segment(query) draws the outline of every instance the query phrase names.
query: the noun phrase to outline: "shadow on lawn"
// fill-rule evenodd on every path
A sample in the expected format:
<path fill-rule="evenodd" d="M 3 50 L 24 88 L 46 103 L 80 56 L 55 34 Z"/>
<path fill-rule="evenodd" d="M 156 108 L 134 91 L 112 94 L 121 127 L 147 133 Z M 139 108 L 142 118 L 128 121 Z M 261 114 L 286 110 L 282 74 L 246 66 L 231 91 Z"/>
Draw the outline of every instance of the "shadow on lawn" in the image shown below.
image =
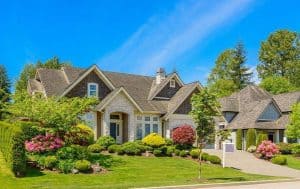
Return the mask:
<path fill-rule="evenodd" d="M 46 174 L 42 172 L 37 168 L 28 168 L 26 172 L 26 176 L 24 177 L 38 177 L 43 176 Z"/>
<path fill-rule="evenodd" d="M 229 181 L 244 181 L 248 180 L 243 177 L 213 177 L 215 178 L 210 178 L 206 180 L 223 180 L 226 181 L 224 180 Z"/>

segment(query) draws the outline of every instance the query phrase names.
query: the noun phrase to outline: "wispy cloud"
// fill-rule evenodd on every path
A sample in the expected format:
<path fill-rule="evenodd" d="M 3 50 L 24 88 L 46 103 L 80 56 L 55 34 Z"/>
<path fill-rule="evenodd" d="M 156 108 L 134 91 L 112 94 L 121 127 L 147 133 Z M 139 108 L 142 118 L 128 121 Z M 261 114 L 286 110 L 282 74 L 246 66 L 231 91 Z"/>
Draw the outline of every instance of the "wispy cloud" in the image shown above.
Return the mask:
<path fill-rule="evenodd" d="M 251 4 L 252 0 L 232 0 L 224 1 L 206 2 L 195 0 L 184 1 L 178 5 L 166 15 L 155 15 L 152 17 L 143 25 L 117 49 L 99 60 L 97 64 L 104 65 L 112 65 L 117 66 L 121 70 L 125 69 L 133 72 L 145 74 L 152 74 L 157 67 L 170 65 L 186 52 L 194 47 L 207 37 L 214 31 L 229 23 L 233 20 L 237 19 L 243 15 L 243 14 Z"/>

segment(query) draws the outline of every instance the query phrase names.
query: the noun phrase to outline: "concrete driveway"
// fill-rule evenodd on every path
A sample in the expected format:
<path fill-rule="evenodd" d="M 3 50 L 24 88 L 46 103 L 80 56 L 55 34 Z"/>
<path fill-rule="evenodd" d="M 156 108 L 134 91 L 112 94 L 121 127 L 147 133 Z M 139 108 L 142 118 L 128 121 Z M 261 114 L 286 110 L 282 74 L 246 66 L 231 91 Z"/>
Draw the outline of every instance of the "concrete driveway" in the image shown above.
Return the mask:
<path fill-rule="evenodd" d="M 277 165 L 257 158 L 252 154 L 247 152 L 241 151 L 236 151 L 232 153 L 226 153 L 226 157 L 225 163 L 226 161 L 226 167 L 230 167 L 238 169 L 244 172 L 249 173 L 264 175 L 274 176 L 287 177 L 296 178 L 300 178 L 300 171 L 283 166 Z M 222 151 L 220 150 L 212 150 L 208 149 L 204 151 L 210 154 L 216 155 L 222 158 Z"/>

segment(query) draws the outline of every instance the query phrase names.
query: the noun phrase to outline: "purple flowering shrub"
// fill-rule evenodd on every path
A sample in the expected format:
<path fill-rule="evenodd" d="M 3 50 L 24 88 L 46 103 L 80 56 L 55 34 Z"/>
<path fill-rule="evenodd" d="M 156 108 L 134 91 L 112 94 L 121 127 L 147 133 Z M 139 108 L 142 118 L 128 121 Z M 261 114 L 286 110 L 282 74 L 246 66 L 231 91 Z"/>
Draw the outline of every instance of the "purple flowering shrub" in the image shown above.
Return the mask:
<path fill-rule="evenodd" d="M 264 140 L 258 147 L 256 151 L 258 153 L 262 156 L 260 157 L 266 159 L 271 159 L 273 156 L 279 153 L 279 147 L 271 141 Z"/>
<path fill-rule="evenodd" d="M 25 143 L 25 147 L 28 152 L 37 153 L 41 153 L 53 151 L 60 148 L 64 145 L 64 142 L 59 138 L 51 134 L 48 134 L 44 135 L 38 135 L 33 138 L 29 141 L 26 141 Z"/>

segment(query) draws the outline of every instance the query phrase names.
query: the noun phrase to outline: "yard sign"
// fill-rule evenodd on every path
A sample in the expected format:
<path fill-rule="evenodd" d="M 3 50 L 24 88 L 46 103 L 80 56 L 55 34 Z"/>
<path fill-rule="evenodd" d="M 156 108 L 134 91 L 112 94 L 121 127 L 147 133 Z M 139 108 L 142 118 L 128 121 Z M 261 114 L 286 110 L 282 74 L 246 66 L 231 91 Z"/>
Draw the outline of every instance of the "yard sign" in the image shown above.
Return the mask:
<path fill-rule="evenodd" d="M 230 153 L 234 152 L 235 147 L 234 144 L 235 143 L 229 143 L 223 142 L 223 152 L 222 165 L 224 169 L 225 165 L 225 157 L 226 153 Z"/>

